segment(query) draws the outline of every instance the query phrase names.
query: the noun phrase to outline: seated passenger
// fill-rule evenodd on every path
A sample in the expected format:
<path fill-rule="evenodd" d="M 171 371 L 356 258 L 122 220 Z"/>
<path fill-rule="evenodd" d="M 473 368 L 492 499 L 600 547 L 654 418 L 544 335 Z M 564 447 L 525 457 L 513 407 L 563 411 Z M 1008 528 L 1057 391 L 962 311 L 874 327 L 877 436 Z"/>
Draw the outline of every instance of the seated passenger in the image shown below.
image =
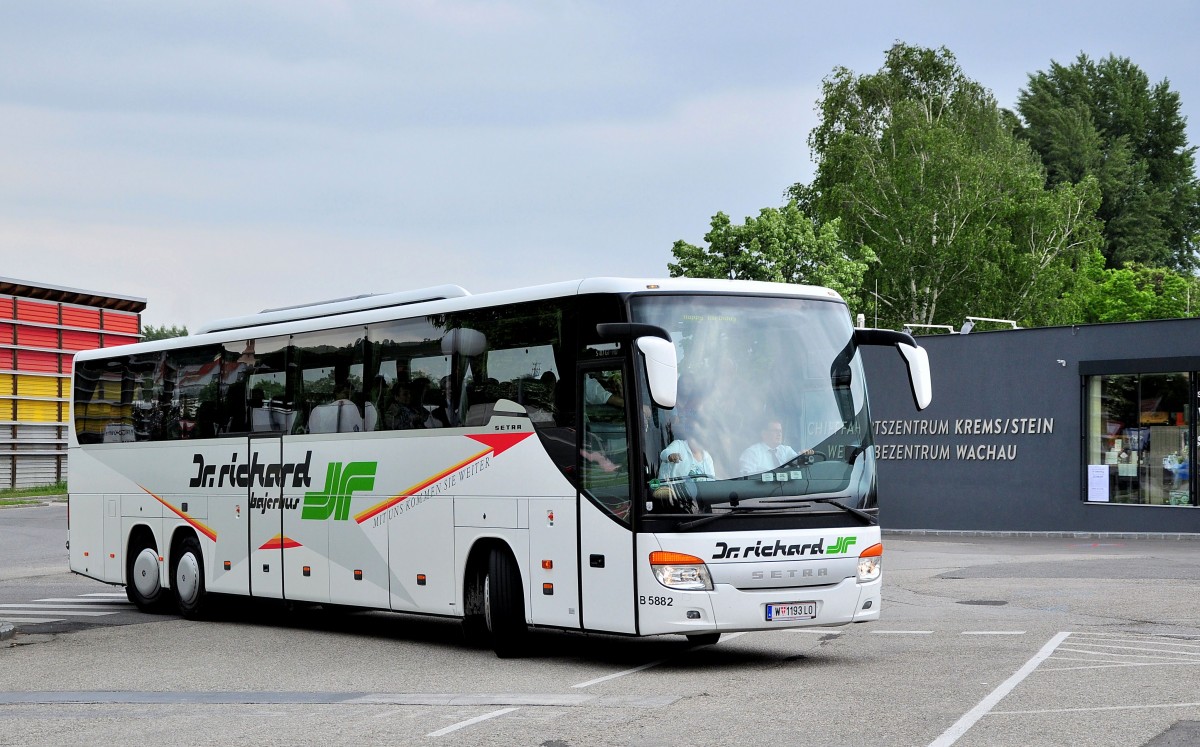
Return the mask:
<path fill-rule="evenodd" d="M 338 389 L 335 400 L 314 407 L 308 417 L 308 433 L 357 432 L 363 431 L 365 426 L 363 417 L 358 408 L 349 398 L 349 388 L 344 386 Z"/>
<path fill-rule="evenodd" d="M 388 429 L 399 430 L 429 427 L 430 413 L 422 405 L 429 383 L 425 378 L 419 378 L 405 385 L 398 381 L 393 388 L 393 402 L 389 405 L 385 417 L 385 424 Z"/>
<path fill-rule="evenodd" d="M 593 376 L 589 374 L 584 378 L 584 401 L 586 405 L 607 405 L 619 408 L 625 406 L 622 394 L 612 392 Z"/>
<path fill-rule="evenodd" d="M 772 470 L 797 457 L 797 452 L 783 442 L 784 435 L 782 423 L 779 419 L 770 419 L 765 422 L 760 434 L 761 440 L 744 451 L 739 460 L 739 474 L 744 475 L 756 474 Z"/>
<path fill-rule="evenodd" d="M 700 443 L 698 429 L 691 423 L 691 419 L 680 412 L 672 425 L 672 434 L 675 439 L 660 453 L 659 479 L 671 479 L 689 477 L 699 480 L 715 480 L 715 469 L 712 457 Z"/>

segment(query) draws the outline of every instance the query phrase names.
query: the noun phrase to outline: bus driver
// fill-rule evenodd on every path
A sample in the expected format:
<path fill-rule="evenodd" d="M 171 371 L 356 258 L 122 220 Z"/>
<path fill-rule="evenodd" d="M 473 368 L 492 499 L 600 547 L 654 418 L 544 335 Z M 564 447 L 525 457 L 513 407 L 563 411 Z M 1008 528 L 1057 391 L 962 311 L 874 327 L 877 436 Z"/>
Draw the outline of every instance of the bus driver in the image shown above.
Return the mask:
<path fill-rule="evenodd" d="M 784 433 L 782 423 L 779 419 L 770 419 L 765 422 L 760 434 L 761 441 L 744 450 L 739 460 L 739 472 L 742 476 L 767 472 L 797 457 L 797 452 L 783 442 Z"/>

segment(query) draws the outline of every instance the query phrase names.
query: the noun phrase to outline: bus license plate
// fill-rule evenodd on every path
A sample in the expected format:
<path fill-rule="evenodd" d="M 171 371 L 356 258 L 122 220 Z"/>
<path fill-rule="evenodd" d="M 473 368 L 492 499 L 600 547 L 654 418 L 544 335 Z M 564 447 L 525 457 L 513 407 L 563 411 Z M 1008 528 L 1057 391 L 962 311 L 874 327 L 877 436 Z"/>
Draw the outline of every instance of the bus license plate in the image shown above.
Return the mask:
<path fill-rule="evenodd" d="M 774 603 L 766 605 L 766 621 L 788 621 L 812 619 L 816 617 L 817 609 L 817 602 L 792 602 L 790 603 Z"/>

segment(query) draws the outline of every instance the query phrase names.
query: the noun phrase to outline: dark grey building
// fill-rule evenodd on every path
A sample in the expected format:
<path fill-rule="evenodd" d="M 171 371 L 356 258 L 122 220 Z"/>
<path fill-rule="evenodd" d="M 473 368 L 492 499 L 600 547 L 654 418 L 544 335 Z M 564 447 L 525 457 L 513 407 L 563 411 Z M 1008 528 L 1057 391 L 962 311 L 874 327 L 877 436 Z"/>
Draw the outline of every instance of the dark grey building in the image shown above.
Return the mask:
<path fill-rule="evenodd" d="M 903 529 L 1184 533 L 1200 533 L 1197 487 L 1189 477 L 1197 452 L 1197 392 L 1200 387 L 1200 319 L 1172 320 L 920 336 L 917 341 L 929 352 L 933 381 L 933 403 L 926 411 L 916 412 L 900 357 L 888 349 L 862 349 L 869 377 L 879 468 L 881 519 L 885 527 Z"/>

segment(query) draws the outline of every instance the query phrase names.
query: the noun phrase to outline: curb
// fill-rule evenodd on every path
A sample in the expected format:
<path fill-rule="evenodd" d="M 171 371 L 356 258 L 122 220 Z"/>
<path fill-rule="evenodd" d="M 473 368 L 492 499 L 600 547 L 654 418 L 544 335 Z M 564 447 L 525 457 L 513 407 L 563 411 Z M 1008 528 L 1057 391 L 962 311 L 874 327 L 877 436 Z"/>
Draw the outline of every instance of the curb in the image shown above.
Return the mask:
<path fill-rule="evenodd" d="M 25 503 L 18 503 L 6 505 L 0 505 L 0 510 L 24 508 L 38 506 L 44 506 L 56 503 L 62 503 L 67 501 L 67 494 L 55 495 L 33 496 L 17 499 L 24 501 L 30 501 Z"/>
<path fill-rule="evenodd" d="M 11 623 L 0 622 L 0 641 L 3 641 L 13 637 L 15 633 L 15 628 Z"/>

